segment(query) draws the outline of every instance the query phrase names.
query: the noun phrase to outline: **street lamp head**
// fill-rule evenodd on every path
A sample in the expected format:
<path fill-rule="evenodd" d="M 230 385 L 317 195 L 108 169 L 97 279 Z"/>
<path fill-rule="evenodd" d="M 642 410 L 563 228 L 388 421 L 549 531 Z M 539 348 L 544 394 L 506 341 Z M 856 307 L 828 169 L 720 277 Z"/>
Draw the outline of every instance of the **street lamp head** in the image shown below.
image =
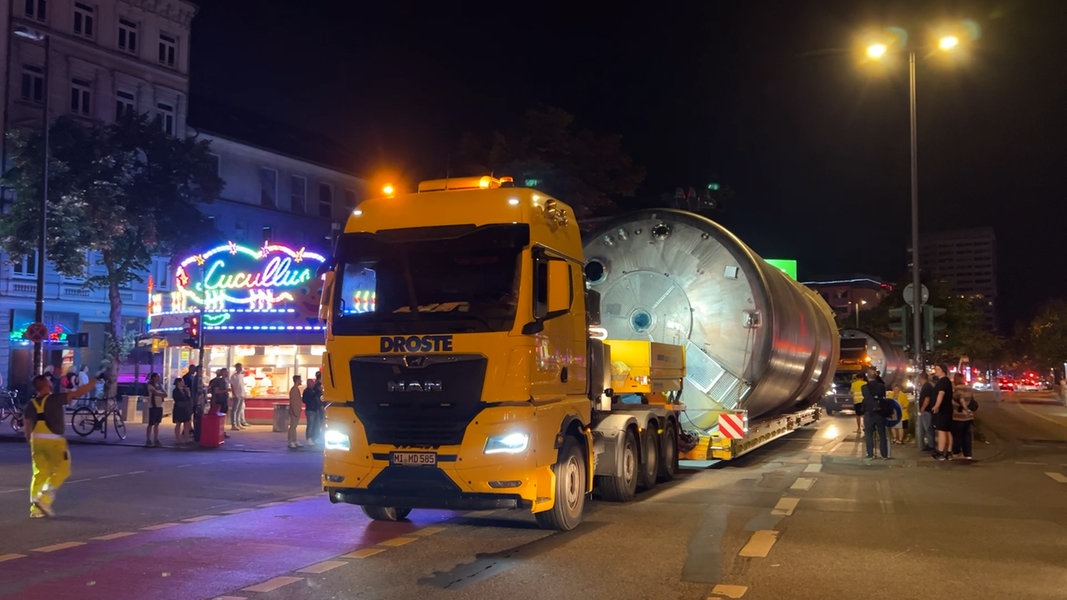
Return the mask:
<path fill-rule="evenodd" d="M 959 45 L 960 41 L 958 37 L 954 35 L 947 35 L 941 37 L 938 42 L 938 45 L 940 49 L 945 51 L 949 51 L 955 48 Z"/>
<path fill-rule="evenodd" d="M 883 43 L 874 43 L 867 46 L 866 52 L 868 57 L 877 60 L 882 59 L 886 54 L 888 50 L 888 46 Z"/>

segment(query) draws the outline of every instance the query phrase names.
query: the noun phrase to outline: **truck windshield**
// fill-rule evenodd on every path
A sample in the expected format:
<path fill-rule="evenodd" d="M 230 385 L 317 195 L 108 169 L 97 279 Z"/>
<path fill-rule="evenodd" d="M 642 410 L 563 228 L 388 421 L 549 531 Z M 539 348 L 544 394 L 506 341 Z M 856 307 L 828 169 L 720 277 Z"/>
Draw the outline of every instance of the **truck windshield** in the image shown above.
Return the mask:
<path fill-rule="evenodd" d="M 344 234 L 337 249 L 333 329 L 334 335 L 377 335 L 431 333 L 450 333 L 510 330 L 515 320 L 521 251 L 529 242 L 529 227 L 524 224 L 477 226 L 471 225 L 433 227 Z"/>

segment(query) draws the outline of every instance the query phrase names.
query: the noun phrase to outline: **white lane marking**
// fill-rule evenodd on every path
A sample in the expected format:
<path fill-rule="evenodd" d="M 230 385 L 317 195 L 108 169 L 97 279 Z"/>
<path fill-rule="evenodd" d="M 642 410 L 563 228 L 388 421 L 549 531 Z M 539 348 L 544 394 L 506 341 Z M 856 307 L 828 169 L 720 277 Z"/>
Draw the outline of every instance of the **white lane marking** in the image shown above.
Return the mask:
<path fill-rule="evenodd" d="M 817 473 L 821 471 L 822 467 L 822 463 L 815 463 L 809 464 L 804 468 L 804 473 Z"/>
<path fill-rule="evenodd" d="M 154 531 L 172 527 L 179 525 L 181 523 L 173 522 L 163 523 L 150 526 L 142 527 L 141 530 L 148 531 Z"/>
<path fill-rule="evenodd" d="M 108 475 L 102 476 L 95 478 L 99 480 L 114 478 L 122 476 L 124 474 L 112 474 Z"/>
<path fill-rule="evenodd" d="M 65 542 L 37 548 L 31 549 L 31 551 L 44 553 L 48 553 L 65 549 L 86 545 L 86 542 L 71 541 L 73 542 Z"/>
<path fill-rule="evenodd" d="M 20 558 L 24 558 L 26 555 L 14 553 L 9 553 L 7 554 L 0 555 L 0 563 Z"/>
<path fill-rule="evenodd" d="M 791 516 L 799 503 L 799 498 L 782 497 L 771 512 L 772 515 L 781 516 Z"/>
<path fill-rule="evenodd" d="M 807 491 L 811 489 L 816 480 L 813 478 L 805 478 L 801 477 L 796 479 L 794 483 L 791 485 L 790 489 L 797 490 Z"/>
<path fill-rule="evenodd" d="M 215 600 L 247 600 L 246 597 L 232 596 L 219 596 L 212 599 Z"/>
<path fill-rule="evenodd" d="M 744 557 L 766 557 L 776 541 L 778 536 L 779 532 L 774 530 L 759 530 L 754 532 L 746 545 L 740 551 L 738 555 Z"/>
<path fill-rule="evenodd" d="M 321 574 L 331 570 L 349 564 L 345 561 L 333 560 L 328 560 L 297 570 L 298 573 Z"/>
<path fill-rule="evenodd" d="M 70 480 L 64 483 L 69 484 L 84 482 L 93 480 L 91 478 L 82 478 L 84 479 Z"/>
<path fill-rule="evenodd" d="M 223 511 L 223 514 L 231 515 L 238 514 L 246 512 L 253 510 L 254 509 L 246 507 L 244 508 L 240 508 Z"/>
<path fill-rule="evenodd" d="M 1015 461 L 1015 464 L 1022 465 L 1029 465 L 1044 466 L 1048 464 L 1047 462 L 1040 462 L 1020 461 Z"/>
<path fill-rule="evenodd" d="M 1067 476 L 1060 473 L 1054 472 L 1045 472 L 1046 475 L 1055 481 L 1059 483 L 1067 483 Z"/>
<path fill-rule="evenodd" d="M 217 518 L 218 518 L 218 515 L 203 515 L 199 516 L 185 519 L 182 519 L 183 522 L 188 523 L 195 523 Z"/>
<path fill-rule="evenodd" d="M 180 465 L 177 465 L 176 468 L 185 468 L 193 466 L 192 464 L 184 464 Z"/>
<path fill-rule="evenodd" d="M 145 473 L 147 472 L 144 470 L 139 470 L 137 471 L 132 471 L 125 474 L 128 475 L 133 475 Z"/>
<path fill-rule="evenodd" d="M 716 584 L 711 593 L 721 597 L 731 598 L 729 599 L 736 600 L 742 598 L 747 591 L 747 586 Z"/>
<path fill-rule="evenodd" d="M 304 580 L 304 578 L 287 576 L 279 576 L 256 585 L 243 588 L 241 591 L 265 593 L 274 591 L 284 586 Z"/>
<path fill-rule="evenodd" d="M 0 493 L 5 493 L 3 494 L 9 493 L 24 492 L 28 491 L 28 488 L 15 488 L 17 489 L 13 489 L 0 491 Z"/>
<path fill-rule="evenodd" d="M 276 501 L 258 505 L 258 508 L 268 508 L 273 507 L 280 506 L 290 503 L 287 501 Z"/>
<path fill-rule="evenodd" d="M 136 535 L 137 532 L 125 531 L 89 538 L 92 540 L 104 541 L 108 541 L 125 537 Z"/>
<path fill-rule="evenodd" d="M 363 559 L 384 552 L 385 548 L 363 548 L 341 556 L 341 558 Z"/>

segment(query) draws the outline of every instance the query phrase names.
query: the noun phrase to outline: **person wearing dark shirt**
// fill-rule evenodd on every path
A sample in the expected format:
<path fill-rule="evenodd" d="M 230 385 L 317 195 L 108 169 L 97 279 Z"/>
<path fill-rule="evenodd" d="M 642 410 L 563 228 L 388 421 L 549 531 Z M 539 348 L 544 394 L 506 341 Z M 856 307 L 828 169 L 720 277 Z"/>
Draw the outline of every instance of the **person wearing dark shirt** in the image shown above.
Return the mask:
<path fill-rule="evenodd" d="M 929 375 L 924 371 L 919 375 L 918 382 L 920 387 L 919 398 L 919 437 L 922 442 L 924 452 L 933 452 L 936 447 L 936 435 L 933 425 L 932 409 L 934 402 L 934 387 L 930 380 Z"/>
<path fill-rule="evenodd" d="M 881 400 L 886 399 L 886 387 L 876 372 L 869 376 L 867 384 L 863 386 L 862 391 L 864 402 L 863 414 L 866 455 L 868 459 L 874 459 L 874 435 L 877 434 L 879 438 L 879 447 L 881 458 L 888 459 L 890 455 L 886 419 L 879 410 Z"/>
<path fill-rule="evenodd" d="M 934 366 L 934 374 L 937 380 L 934 386 L 934 403 L 932 409 L 932 415 L 933 425 L 937 433 L 937 446 L 933 456 L 935 460 L 947 460 L 951 458 L 952 439 L 953 385 L 947 374 L 947 365 L 939 364 Z"/>
<path fill-rule="evenodd" d="M 30 518 L 50 517 L 54 515 L 53 504 L 57 490 L 70 475 L 70 454 L 65 436 L 65 407 L 72 399 L 90 392 L 94 384 L 88 383 L 80 386 L 69 392 L 54 392 L 50 378 L 45 375 L 38 375 L 31 381 L 36 393 L 24 409 L 25 434 L 31 448 L 32 478 L 30 488 Z"/>

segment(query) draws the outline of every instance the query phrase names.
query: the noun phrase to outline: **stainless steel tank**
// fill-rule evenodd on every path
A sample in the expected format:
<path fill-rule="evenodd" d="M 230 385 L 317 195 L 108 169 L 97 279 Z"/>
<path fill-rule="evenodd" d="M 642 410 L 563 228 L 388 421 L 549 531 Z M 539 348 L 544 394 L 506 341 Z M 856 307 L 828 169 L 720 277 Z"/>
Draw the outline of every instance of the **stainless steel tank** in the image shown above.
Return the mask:
<path fill-rule="evenodd" d="M 785 411 L 798 403 L 818 399 L 830 386 L 838 359 L 839 339 L 832 312 L 821 296 L 771 266 L 725 228 L 697 214 L 659 208 L 632 213 L 605 224 L 587 238 L 584 249 L 590 286 L 601 294 L 601 319 L 610 339 L 646 339 L 685 346 L 687 371 L 683 400 L 687 407 L 683 425 L 708 430 L 716 424 L 716 410 L 747 409 L 750 418 Z"/>
<path fill-rule="evenodd" d="M 871 366 L 877 368 L 887 386 L 890 390 L 895 383 L 906 387 L 906 373 L 908 362 L 902 350 L 892 345 L 882 337 L 867 331 L 853 328 L 840 330 L 840 338 L 861 338 L 866 340 L 866 349 Z"/>

